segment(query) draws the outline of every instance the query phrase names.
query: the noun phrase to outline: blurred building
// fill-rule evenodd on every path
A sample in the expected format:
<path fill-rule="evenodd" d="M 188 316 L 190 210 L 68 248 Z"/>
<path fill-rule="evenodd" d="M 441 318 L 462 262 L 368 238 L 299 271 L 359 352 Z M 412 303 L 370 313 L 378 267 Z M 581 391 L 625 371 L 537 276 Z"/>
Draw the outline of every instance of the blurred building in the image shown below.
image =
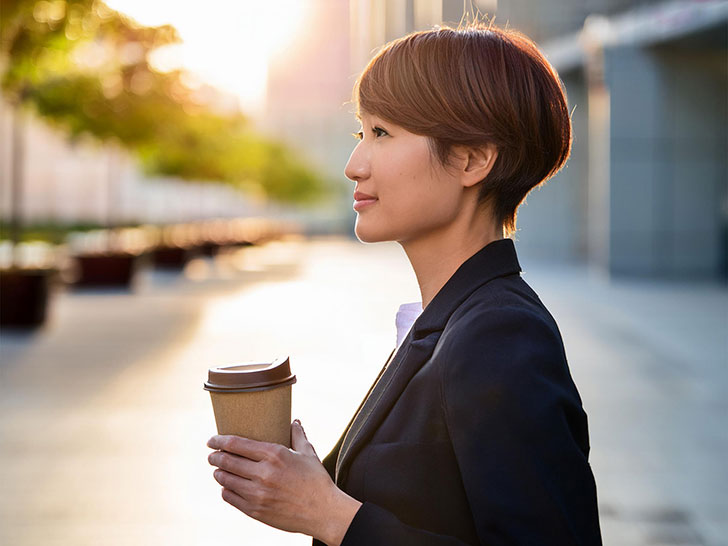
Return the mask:
<path fill-rule="evenodd" d="M 572 155 L 565 169 L 530 197 L 519 213 L 519 247 L 528 255 L 584 261 L 609 274 L 657 277 L 728 279 L 728 1 L 630 2 L 619 0 L 546 0 L 536 3 L 523 0 L 499 0 L 496 22 L 505 22 L 535 38 L 559 72 L 565 84 L 573 114 L 574 139 Z"/>
<path fill-rule="evenodd" d="M 172 223 L 215 217 L 230 217 L 260 214 L 262 209 L 231 187 L 203 182 L 189 182 L 168 178 L 149 178 L 138 169 L 134 161 L 123 152 L 109 148 L 89 139 L 70 140 L 66 135 L 26 112 L 21 117 L 22 129 L 20 135 L 23 151 L 20 171 L 22 176 L 21 215 L 26 223 L 57 223 L 62 224 L 85 223 L 105 225 L 109 224 L 145 222 L 154 223 Z M 16 114 L 8 103 L 0 98 L 0 221 L 9 221 L 12 200 L 13 124 Z"/>
<path fill-rule="evenodd" d="M 480 13 L 489 16 L 494 16 L 498 0 L 350 0 L 351 11 L 352 57 L 352 67 L 361 72 L 378 48 L 387 42 L 411 32 L 431 28 L 435 25 L 444 24 L 457 26 L 464 16 L 475 13 Z"/>
<path fill-rule="evenodd" d="M 313 0 L 306 2 L 307 16 L 306 22 L 286 49 L 271 60 L 268 69 L 264 111 L 259 121 L 260 129 L 290 146 L 302 159 L 325 177 L 332 188 L 332 198 L 315 207 L 301 210 L 296 218 L 305 223 L 310 232 L 347 231 L 352 215 L 350 185 L 342 173 L 354 143 L 351 135 L 357 127 L 349 102 L 355 77 L 349 64 L 349 6 L 345 0 Z"/>
<path fill-rule="evenodd" d="M 334 178 L 343 178 L 343 167 L 351 148 L 352 139 L 350 135 L 356 126 L 349 102 L 355 77 L 349 65 L 349 8 L 347 2 L 339 0 L 313 0 L 307 3 L 308 8 L 307 22 L 287 50 L 274 58 L 269 66 L 264 115 L 262 122 L 264 129 L 285 141 L 300 152 L 305 159 Z"/>
<path fill-rule="evenodd" d="M 590 15 L 598 14 L 608 16 L 616 15 L 632 9 L 663 3 L 665 0 L 544 0 L 537 2 L 531 2 L 524 0 L 498 0 L 496 22 L 500 25 L 505 25 L 507 21 L 512 26 L 521 31 L 537 42 L 542 44 L 551 39 L 572 33 L 576 29 L 581 29 L 585 21 Z"/>

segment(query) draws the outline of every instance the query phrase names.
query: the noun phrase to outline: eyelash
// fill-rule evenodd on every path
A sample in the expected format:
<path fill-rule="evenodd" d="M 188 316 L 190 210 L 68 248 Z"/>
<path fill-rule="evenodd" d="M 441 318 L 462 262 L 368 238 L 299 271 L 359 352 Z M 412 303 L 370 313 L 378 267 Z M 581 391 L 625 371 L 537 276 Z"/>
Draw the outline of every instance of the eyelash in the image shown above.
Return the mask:
<path fill-rule="evenodd" d="M 380 127 L 374 127 L 373 126 L 372 131 L 375 135 L 376 136 L 382 136 L 387 135 L 389 134 L 385 130 Z M 352 133 L 352 136 L 359 140 L 363 140 L 364 136 L 364 135 L 363 131 L 360 131 L 356 133 Z M 383 133 L 382 135 L 378 134 L 379 132 Z"/>

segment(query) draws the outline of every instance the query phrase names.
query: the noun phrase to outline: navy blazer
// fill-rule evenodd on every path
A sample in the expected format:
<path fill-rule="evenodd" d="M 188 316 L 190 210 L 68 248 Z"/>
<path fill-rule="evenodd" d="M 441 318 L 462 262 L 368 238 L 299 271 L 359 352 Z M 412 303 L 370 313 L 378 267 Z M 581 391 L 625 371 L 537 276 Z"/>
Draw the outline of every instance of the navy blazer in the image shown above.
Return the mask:
<path fill-rule="evenodd" d="M 388 362 L 332 453 L 323 462 L 338 487 L 363 503 L 345 535 L 342 546 L 432 545 L 600 545 L 601 541 L 594 479 L 588 461 L 589 446 L 586 416 L 568 368 L 563 343 L 555 321 L 530 287 L 522 279 L 513 241 L 504 239 L 492 242 L 461 265 L 418 318 L 394 358 Z"/>

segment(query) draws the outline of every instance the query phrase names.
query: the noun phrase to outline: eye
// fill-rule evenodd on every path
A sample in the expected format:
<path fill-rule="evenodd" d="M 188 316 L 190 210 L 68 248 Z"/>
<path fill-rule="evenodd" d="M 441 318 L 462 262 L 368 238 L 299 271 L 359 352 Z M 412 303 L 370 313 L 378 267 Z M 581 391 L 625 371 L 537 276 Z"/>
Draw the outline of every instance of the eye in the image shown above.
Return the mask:
<path fill-rule="evenodd" d="M 380 127 L 374 127 L 373 126 L 372 131 L 376 137 L 385 136 L 389 134 L 385 131 L 385 130 Z"/>

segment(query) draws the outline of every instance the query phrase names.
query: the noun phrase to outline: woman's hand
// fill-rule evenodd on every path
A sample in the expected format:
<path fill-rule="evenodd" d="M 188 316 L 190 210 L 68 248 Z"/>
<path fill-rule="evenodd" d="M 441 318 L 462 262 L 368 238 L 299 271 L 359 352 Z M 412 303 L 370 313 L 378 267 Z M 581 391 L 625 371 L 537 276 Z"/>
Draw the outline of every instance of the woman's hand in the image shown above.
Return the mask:
<path fill-rule="evenodd" d="M 303 533 L 314 537 L 330 545 L 339 545 L 361 504 L 336 487 L 306 437 L 300 422 L 296 419 L 291 426 L 292 450 L 277 444 L 261 442 L 236 436 L 214 436 L 208 442 L 208 447 L 216 450 L 208 458 L 210 464 L 219 468 L 214 471 L 214 479 L 223 486 L 222 495 L 223 499 L 254 519 L 283 530 Z"/>

